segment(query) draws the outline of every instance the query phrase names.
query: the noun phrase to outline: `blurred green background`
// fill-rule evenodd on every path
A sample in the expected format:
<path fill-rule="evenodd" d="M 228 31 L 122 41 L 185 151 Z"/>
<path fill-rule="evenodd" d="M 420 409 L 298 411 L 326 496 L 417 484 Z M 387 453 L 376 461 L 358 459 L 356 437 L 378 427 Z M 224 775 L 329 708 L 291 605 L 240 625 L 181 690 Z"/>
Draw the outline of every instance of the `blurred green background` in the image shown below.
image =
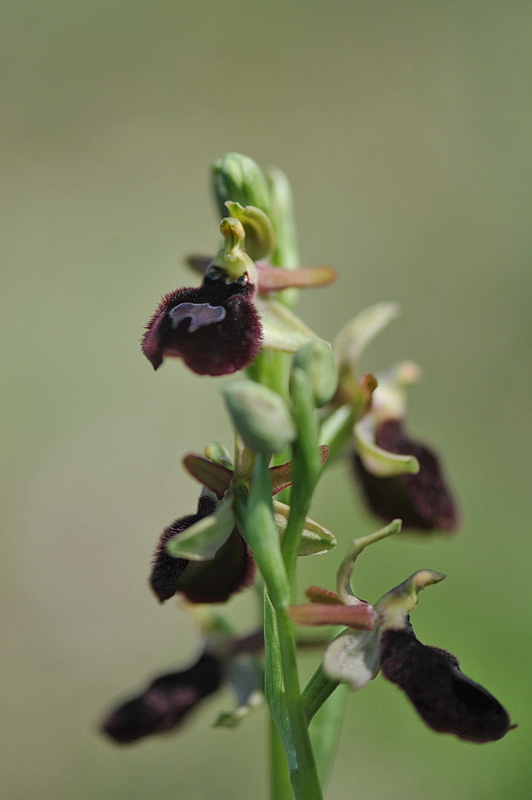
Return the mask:
<path fill-rule="evenodd" d="M 530 257 L 532 8 L 528 2 L 354 2 L 327 0 L 185 2 L 157 0 L 2 0 L 2 93 L 3 341 L 2 630 L 4 748 L 1 793 L 10 800 L 174 799 L 266 799 L 265 714 L 260 710 L 232 733 L 211 729 L 211 721 L 232 703 L 227 694 L 206 705 L 182 734 L 119 750 L 98 737 L 98 718 L 118 696 L 194 657 L 198 638 L 192 621 L 174 603 L 159 607 L 145 586 L 149 560 L 158 533 L 177 516 L 194 511 L 197 488 L 180 469 L 181 456 L 215 438 L 231 443 L 216 380 L 191 375 L 176 361 L 155 374 L 137 348 L 142 329 L 162 293 L 196 281 L 182 264 L 187 252 L 212 252 L 217 243 L 217 222 L 208 187 L 208 164 L 230 149 L 286 170 L 295 190 L 303 262 L 335 265 L 341 277 L 333 288 L 306 293 L 300 314 L 326 339 L 359 310 L 379 300 L 399 300 L 404 314 L 370 349 L 364 367 L 375 370 L 407 357 L 424 366 L 424 380 L 410 392 L 410 432 L 440 447 L 464 512 L 464 528 L 457 537 L 387 541 L 363 555 L 356 588 L 371 601 L 420 567 L 444 571 L 449 580 L 425 593 L 413 619 L 420 639 L 457 652 L 465 672 L 495 692 L 521 726 L 500 742 L 478 747 L 425 729 L 397 689 L 379 678 L 350 701 L 328 797 L 340 800 L 530 798 L 530 559 Z M 349 538 L 375 527 L 362 508 L 347 471 L 336 467 L 321 484 L 312 515 L 337 533 L 341 550 L 302 564 L 301 582 L 329 585 Z M 233 619 L 248 624 L 250 595 L 232 603 Z M 306 675 L 315 667 L 310 656 L 302 666 Z"/>

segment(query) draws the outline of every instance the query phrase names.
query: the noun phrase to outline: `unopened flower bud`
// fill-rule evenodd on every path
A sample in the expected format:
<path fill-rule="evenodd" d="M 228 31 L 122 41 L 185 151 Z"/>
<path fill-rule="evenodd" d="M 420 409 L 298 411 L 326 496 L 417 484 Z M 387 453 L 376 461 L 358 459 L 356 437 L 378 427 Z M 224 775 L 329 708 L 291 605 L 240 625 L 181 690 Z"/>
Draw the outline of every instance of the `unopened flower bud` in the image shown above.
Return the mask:
<path fill-rule="evenodd" d="M 261 453 L 275 453 L 280 452 L 296 437 L 296 428 L 284 400 L 276 393 L 264 386 L 250 381 L 235 381 L 223 387 L 222 392 L 228 409 L 235 427 L 247 446 L 253 451 Z"/>
<path fill-rule="evenodd" d="M 265 176 L 259 166 L 253 159 L 235 152 L 230 152 L 214 163 L 212 167 L 212 178 L 214 193 L 221 216 L 225 215 L 225 202 L 232 201 L 239 203 L 243 206 L 255 206 L 269 215 L 270 211 L 270 196 Z"/>

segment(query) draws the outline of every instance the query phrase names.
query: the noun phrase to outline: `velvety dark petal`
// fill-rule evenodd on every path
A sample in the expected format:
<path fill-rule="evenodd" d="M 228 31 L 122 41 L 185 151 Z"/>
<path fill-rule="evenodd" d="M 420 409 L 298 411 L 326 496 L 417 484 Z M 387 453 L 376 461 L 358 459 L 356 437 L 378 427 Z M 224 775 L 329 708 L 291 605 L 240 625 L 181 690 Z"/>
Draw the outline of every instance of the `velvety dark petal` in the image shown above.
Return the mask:
<path fill-rule="evenodd" d="M 455 657 L 446 651 L 425 645 L 417 640 L 410 627 L 405 630 L 388 630 L 383 632 L 381 638 L 381 671 L 385 678 L 399 686 L 406 694 L 426 724 L 437 732 L 453 734 L 464 740 L 481 743 L 501 739 L 512 727 L 507 711 L 489 692 L 463 674 Z"/>
<path fill-rule="evenodd" d="M 165 529 L 161 535 L 154 555 L 150 580 L 151 586 L 161 603 L 176 594 L 178 580 L 185 569 L 191 562 L 184 559 L 171 557 L 166 551 L 166 545 L 170 538 L 190 527 L 201 519 L 213 513 L 217 504 L 216 498 L 201 494 L 196 514 L 185 516 L 175 521 L 172 525 Z"/>
<path fill-rule="evenodd" d="M 123 744 L 130 743 L 150 735 L 163 733 L 178 727 L 185 718 L 197 707 L 201 700 L 216 691 L 221 686 L 223 675 L 221 663 L 217 658 L 209 654 L 203 654 L 193 666 L 186 670 L 161 676 L 153 681 L 144 692 L 117 707 L 103 722 L 101 730 L 118 743 Z"/>
<path fill-rule="evenodd" d="M 176 583 L 176 591 L 181 593 L 192 603 L 219 603 L 224 602 L 232 595 L 250 585 L 254 578 L 256 569 L 249 547 L 235 528 L 226 542 L 218 551 L 213 559 L 209 561 L 187 562 L 186 569 L 181 572 Z"/>
<path fill-rule="evenodd" d="M 405 433 L 401 421 L 392 419 L 379 424 L 376 433 L 376 444 L 381 448 L 392 453 L 415 456 L 420 464 L 420 471 L 416 474 L 407 474 L 391 477 L 377 477 L 366 470 L 359 456 L 354 454 L 354 467 L 367 504 L 375 514 L 388 522 L 395 518 L 403 519 L 403 528 L 423 530 L 438 530 L 452 531 L 456 529 L 459 523 L 458 510 L 444 477 L 442 468 L 438 458 L 427 446 L 412 440 Z"/>
<path fill-rule="evenodd" d="M 165 357 L 181 357 L 190 369 L 199 374 L 213 376 L 232 373 L 249 365 L 257 355 L 262 341 L 262 326 L 253 302 L 255 287 L 244 279 L 228 283 L 213 272 L 214 277 L 206 275 L 202 287 L 181 289 L 165 296 L 148 324 L 142 343 L 142 351 L 157 370 Z"/>

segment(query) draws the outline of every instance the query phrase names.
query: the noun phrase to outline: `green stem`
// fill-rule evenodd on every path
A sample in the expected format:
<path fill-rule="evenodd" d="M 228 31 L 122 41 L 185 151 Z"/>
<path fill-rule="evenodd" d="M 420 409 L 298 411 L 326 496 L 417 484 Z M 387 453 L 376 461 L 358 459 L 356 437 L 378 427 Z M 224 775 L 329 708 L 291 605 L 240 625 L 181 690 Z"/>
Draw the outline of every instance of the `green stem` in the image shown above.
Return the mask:
<path fill-rule="evenodd" d="M 323 787 L 329 775 L 335 757 L 346 708 L 346 697 L 347 687 L 342 683 L 328 698 L 315 715 L 309 728 L 311 740 L 316 758 L 318 774 Z"/>
<path fill-rule="evenodd" d="M 307 722 L 301 699 L 296 658 L 296 645 L 293 627 L 285 613 L 290 597 L 290 589 L 281 553 L 279 537 L 273 516 L 271 479 L 268 468 L 269 458 L 263 454 L 257 454 L 251 489 L 248 497 L 243 487 L 235 487 L 235 512 L 239 526 L 250 545 L 266 586 L 264 617 L 265 655 L 265 685 L 266 697 L 284 749 L 296 800 L 321 800 L 322 795 L 307 726 Z"/>
<path fill-rule="evenodd" d="M 325 466 L 331 465 L 339 454 L 350 444 L 352 448 L 353 438 L 353 432 L 356 416 L 354 411 L 351 405 L 343 405 L 335 410 L 321 422 L 320 437 L 320 444 L 326 444 L 329 448 L 329 456 Z"/>
<path fill-rule="evenodd" d="M 319 435 L 314 402 L 310 385 L 306 374 L 300 369 L 294 369 L 291 377 L 292 411 L 298 434 L 292 448 L 292 487 L 290 503 L 291 508 L 288 522 L 282 545 L 282 552 L 289 583 L 293 580 L 297 555 L 299 548 L 301 534 L 320 472 Z"/>
<path fill-rule="evenodd" d="M 294 796 L 287 764 L 281 740 L 272 717 L 270 717 L 270 800 L 294 800 Z"/>
<path fill-rule="evenodd" d="M 323 669 L 321 663 L 309 681 L 302 694 L 302 699 L 305 710 L 307 721 L 309 724 L 316 713 L 327 699 L 335 690 L 339 685 L 339 683 L 328 678 Z"/>
<path fill-rule="evenodd" d="M 295 640 L 292 626 L 285 613 L 284 608 L 275 609 L 266 595 L 265 602 L 265 683 L 266 697 L 284 749 L 292 786 L 296 800 L 322 800 L 322 793 L 309 735 L 305 713 L 301 699 L 296 659 Z"/>

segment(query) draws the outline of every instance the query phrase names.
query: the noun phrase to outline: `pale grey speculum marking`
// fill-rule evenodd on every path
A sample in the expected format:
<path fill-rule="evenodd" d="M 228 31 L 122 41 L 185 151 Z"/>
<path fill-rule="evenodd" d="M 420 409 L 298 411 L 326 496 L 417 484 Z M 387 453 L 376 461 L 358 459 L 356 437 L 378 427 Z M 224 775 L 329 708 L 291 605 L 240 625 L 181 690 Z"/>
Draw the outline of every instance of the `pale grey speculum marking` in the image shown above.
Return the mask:
<path fill-rule="evenodd" d="M 188 332 L 192 333 L 201 328 L 219 322 L 225 318 L 226 314 L 225 308 L 218 306 L 212 306 L 207 303 L 198 304 L 192 303 L 183 303 L 174 307 L 168 312 L 171 322 L 173 328 L 177 328 L 180 323 L 186 319 L 190 320 Z"/>

